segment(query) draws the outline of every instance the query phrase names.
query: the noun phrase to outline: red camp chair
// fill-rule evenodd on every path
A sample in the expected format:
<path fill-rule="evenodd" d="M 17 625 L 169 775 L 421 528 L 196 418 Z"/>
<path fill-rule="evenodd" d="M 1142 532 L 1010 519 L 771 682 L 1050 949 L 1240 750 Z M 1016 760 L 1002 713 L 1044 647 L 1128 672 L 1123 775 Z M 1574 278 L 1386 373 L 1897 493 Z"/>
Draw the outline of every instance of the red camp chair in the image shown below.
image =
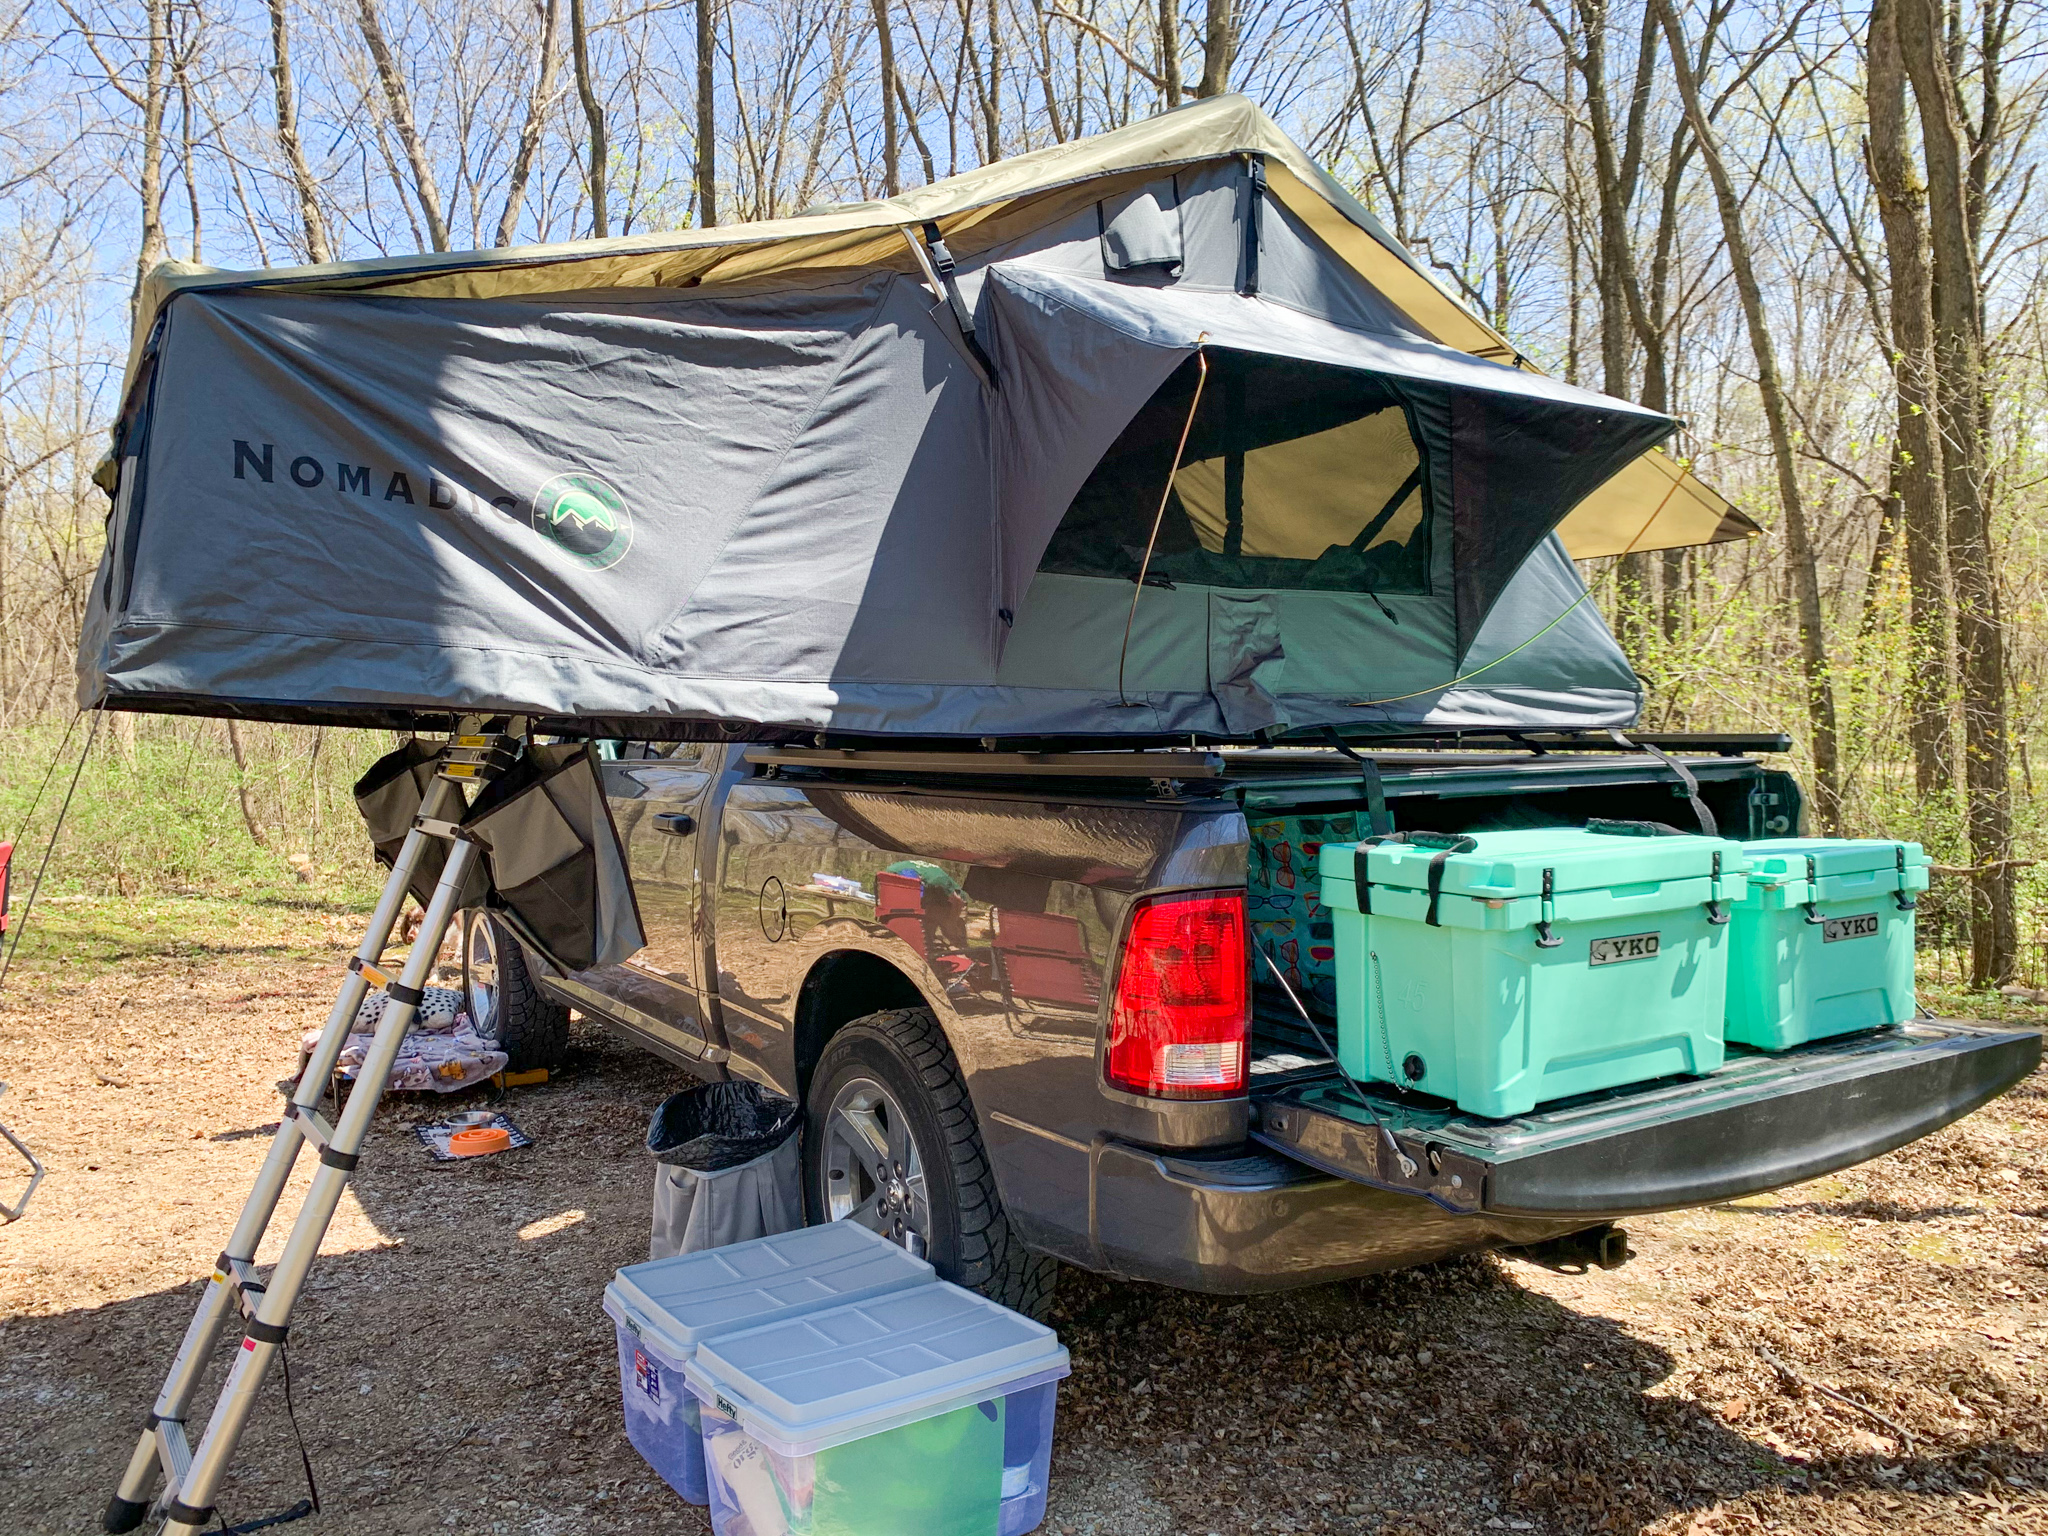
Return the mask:
<path fill-rule="evenodd" d="M 924 882 L 916 877 L 892 872 L 880 872 L 875 878 L 877 920 L 908 945 L 950 984 L 972 968 L 974 961 L 964 954 L 947 953 L 933 954 L 930 937 L 931 927 L 926 905 L 927 895 Z"/>
<path fill-rule="evenodd" d="M 921 958 L 926 955 L 928 942 L 924 912 L 923 882 L 916 877 L 883 871 L 875 876 L 876 916 L 878 921 L 910 946 Z"/>
<path fill-rule="evenodd" d="M 992 913 L 993 947 L 1007 999 L 1014 1005 L 1019 998 L 1077 1008 L 1094 1009 L 1100 996 L 1095 964 L 1089 955 L 1081 923 L 1074 918 L 1049 914 L 997 909 Z"/>

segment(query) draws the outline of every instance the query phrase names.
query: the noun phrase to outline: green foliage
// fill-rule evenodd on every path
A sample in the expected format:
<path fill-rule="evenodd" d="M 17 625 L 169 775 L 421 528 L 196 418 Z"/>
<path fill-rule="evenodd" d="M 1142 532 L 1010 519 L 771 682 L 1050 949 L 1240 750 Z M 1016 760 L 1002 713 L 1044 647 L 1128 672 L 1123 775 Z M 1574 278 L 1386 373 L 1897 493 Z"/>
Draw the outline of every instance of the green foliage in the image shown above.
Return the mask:
<path fill-rule="evenodd" d="M 129 965 L 139 965 L 138 975 L 162 974 L 164 967 L 189 967 L 222 960 L 325 961 L 359 941 L 369 903 L 315 895 L 260 894 L 242 897 L 48 895 L 46 890 L 22 936 L 7 982 L 8 990 L 81 979 Z"/>
<path fill-rule="evenodd" d="M 357 904 L 373 899 L 378 882 L 349 788 L 366 766 L 391 746 L 388 733 L 245 724 L 237 726 L 246 767 L 239 768 L 223 721 L 110 715 L 102 720 L 51 858 L 42 896 L 285 898 Z M 0 735 L 0 840 L 16 840 L 14 906 L 20 911 L 92 724 L 89 716 L 68 731 L 61 719 L 27 723 Z"/>
<path fill-rule="evenodd" d="M 1667 634 L 1652 611 L 1615 616 L 1647 693 L 1645 725 L 1668 730 L 1786 730 L 1795 740 L 1789 767 L 1810 790 L 1813 778 L 1805 685 L 1790 598 L 1772 578 L 1780 574 L 1742 552 L 1690 561 L 1674 632 Z M 1907 728 L 1914 660 L 1903 572 L 1884 572 L 1864 611 L 1839 602 L 1829 637 L 1844 790 L 1843 834 L 1916 840 L 1952 872 L 1971 866 L 1963 799 L 1960 719 L 1953 720 L 1954 781 L 1947 793 L 1920 793 Z M 2016 896 L 2021 941 L 2020 980 L 2029 987 L 2048 987 L 2048 810 L 2034 791 L 2028 739 L 2040 696 L 2030 672 L 2018 667 L 2011 697 L 2014 858 L 2045 861 L 2017 869 Z M 1938 873 L 1922 901 L 1918 927 L 1923 972 L 1932 984 L 1960 986 L 1968 974 L 1970 883 L 1960 873 Z M 2036 599 L 2012 626 L 2016 655 L 2032 658 L 2042 616 Z"/>

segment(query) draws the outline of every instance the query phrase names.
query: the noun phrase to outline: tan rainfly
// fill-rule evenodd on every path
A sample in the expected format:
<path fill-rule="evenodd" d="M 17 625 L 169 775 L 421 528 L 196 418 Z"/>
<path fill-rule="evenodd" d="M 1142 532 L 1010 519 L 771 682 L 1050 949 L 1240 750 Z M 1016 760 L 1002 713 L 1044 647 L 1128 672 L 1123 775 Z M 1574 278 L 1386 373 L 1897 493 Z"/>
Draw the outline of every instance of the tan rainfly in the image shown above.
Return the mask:
<path fill-rule="evenodd" d="M 957 258 L 965 257 L 1182 166 L 1252 155 L 1265 162 L 1267 191 L 1434 341 L 1469 354 L 1539 373 L 1512 345 L 1450 295 L 1388 235 L 1369 211 L 1321 169 L 1248 98 L 1225 94 L 1120 130 L 1027 153 L 891 197 L 776 220 L 547 245 L 383 258 L 250 273 L 167 261 L 148 274 L 138 304 L 130 372 L 165 300 L 182 290 L 252 286 L 307 292 L 375 292 L 389 296 L 478 299 L 605 289 L 675 289 L 873 269 L 918 270 L 904 233 L 934 222 Z M 1660 448 L 1640 455 L 1579 504 L 1557 529 L 1571 557 L 1582 559 L 1746 539 L 1760 528 Z"/>

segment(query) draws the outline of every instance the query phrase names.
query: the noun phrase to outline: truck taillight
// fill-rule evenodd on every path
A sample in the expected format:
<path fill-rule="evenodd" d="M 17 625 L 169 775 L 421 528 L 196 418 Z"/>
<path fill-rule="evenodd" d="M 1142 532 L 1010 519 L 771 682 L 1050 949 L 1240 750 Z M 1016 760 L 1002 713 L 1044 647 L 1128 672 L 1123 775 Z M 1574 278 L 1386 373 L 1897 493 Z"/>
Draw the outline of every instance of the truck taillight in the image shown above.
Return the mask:
<path fill-rule="evenodd" d="M 1110 1086 L 1147 1097 L 1202 1100 L 1245 1093 L 1249 987 L 1244 893 L 1218 891 L 1142 898 L 1127 929 L 1110 1019 L 1104 1073 Z"/>

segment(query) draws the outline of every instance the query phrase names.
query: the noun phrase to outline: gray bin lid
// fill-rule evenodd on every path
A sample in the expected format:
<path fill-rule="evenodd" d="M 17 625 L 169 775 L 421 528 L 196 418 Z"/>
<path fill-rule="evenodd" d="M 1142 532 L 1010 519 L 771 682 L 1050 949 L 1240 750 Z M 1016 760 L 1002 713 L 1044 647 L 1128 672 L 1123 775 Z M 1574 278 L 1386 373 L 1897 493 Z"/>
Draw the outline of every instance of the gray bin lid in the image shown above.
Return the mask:
<path fill-rule="evenodd" d="M 874 1232 L 847 1220 L 620 1268 L 605 1293 L 605 1311 L 678 1368 L 708 1338 L 886 1293 L 936 1283 L 932 1266 Z"/>
<path fill-rule="evenodd" d="M 707 1340 L 683 1369 L 686 1381 L 702 1400 L 732 1411 L 748 1434 L 782 1454 L 803 1455 L 922 1420 L 1068 1374 L 1070 1357 L 1053 1330 L 972 1292 L 941 1281 Z"/>

